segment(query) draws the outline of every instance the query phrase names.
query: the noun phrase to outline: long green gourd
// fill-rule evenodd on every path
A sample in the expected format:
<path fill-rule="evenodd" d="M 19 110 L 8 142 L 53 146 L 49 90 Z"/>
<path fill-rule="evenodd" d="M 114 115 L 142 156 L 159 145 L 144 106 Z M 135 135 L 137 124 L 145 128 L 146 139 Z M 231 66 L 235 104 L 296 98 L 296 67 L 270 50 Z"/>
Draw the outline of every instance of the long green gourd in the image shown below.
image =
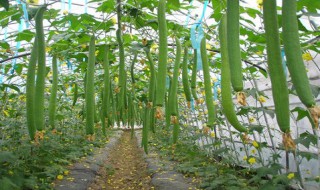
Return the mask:
<path fill-rule="evenodd" d="M 296 0 L 286 0 L 282 2 L 282 15 L 283 37 L 283 42 L 286 58 L 287 64 L 293 84 L 300 99 L 305 106 L 309 108 L 315 106 L 316 102 L 311 90 L 308 77 L 306 71 L 302 56 L 301 48 L 299 38 L 299 34 L 297 18 L 296 11 L 297 13 L 297 4 Z"/>
<path fill-rule="evenodd" d="M 110 104 L 110 83 L 109 58 L 109 46 L 107 45 L 106 44 L 103 48 L 104 51 L 103 56 L 103 63 L 104 73 L 103 94 L 103 105 L 102 103 L 104 117 L 107 117 L 108 119 L 108 115 L 110 108 L 109 110 Z"/>
<path fill-rule="evenodd" d="M 206 45 L 206 39 L 204 36 L 202 40 L 201 39 L 200 49 L 202 62 L 203 74 L 204 81 L 205 95 L 205 99 L 208 112 L 208 117 L 207 126 L 212 127 L 214 126 L 215 118 L 215 108 L 214 104 L 212 88 L 211 81 L 210 71 L 207 54 Z"/>
<path fill-rule="evenodd" d="M 267 60 L 269 72 L 270 77 L 272 86 L 272 93 L 275 106 L 275 111 L 278 124 L 282 132 L 287 133 L 290 131 L 290 123 L 289 100 L 287 83 L 284 71 L 282 65 L 282 61 L 280 47 L 279 32 L 277 15 L 277 11 L 276 0 L 264 0 L 263 3 L 263 19 L 265 28 L 267 49 Z"/>
<path fill-rule="evenodd" d="M 92 34 L 89 46 L 89 53 L 87 69 L 86 82 L 85 102 L 86 104 L 86 135 L 90 135 L 94 134 L 94 126 L 95 106 L 95 102 L 94 83 L 94 77 L 95 57 L 95 36 L 93 35 Z"/>
<path fill-rule="evenodd" d="M 119 95 L 118 103 L 118 107 L 117 111 L 118 111 L 120 115 L 119 115 L 122 120 L 122 113 L 124 110 L 125 100 L 125 82 L 126 84 L 125 76 L 126 74 L 125 69 L 124 50 L 123 41 L 121 31 L 121 29 L 118 29 L 116 33 L 119 47 L 119 81 L 118 86 L 120 90 Z"/>
<path fill-rule="evenodd" d="M 176 107 L 177 98 L 178 80 L 179 73 L 181 60 L 181 44 L 178 38 L 176 38 L 176 50 L 174 67 L 172 81 L 170 92 L 170 95 L 168 100 L 169 112 L 171 116 L 177 116 L 177 113 L 178 111 Z"/>
<path fill-rule="evenodd" d="M 221 19 L 220 23 L 219 30 L 220 48 L 222 65 L 221 70 L 221 90 L 222 102 L 221 102 L 224 114 L 229 122 L 234 128 L 240 132 L 247 132 L 247 129 L 243 126 L 239 122 L 235 112 L 232 100 L 231 81 L 229 62 L 228 57 L 229 59 L 227 44 L 228 46 L 227 39 L 227 30 L 226 25 L 227 19 L 225 14 Z"/>
<path fill-rule="evenodd" d="M 38 52 L 37 41 L 37 37 L 35 37 L 34 44 L 31 53 L 30 61 L 28 65 L 27 77 L 26 82 L 26 115 L 28 130 L 29 136 L 31 140 L 34 140 L 36 130 L 35 123 L 35 115 L 34 111 L 35 101 L 35 74 L 37 62 Z"/>
<path fill-rule="evenodd" d="M 43 6 L 39 8 L 35 17 L 35 24 L 37 41 L 38 57 L 38 67 L 35 87 L 35 95 L 36 99 L 34 107 L 34 113 L 36 129 L 40 131 L 44 129 L 45 123 L 44 112 L 45 108 L 44 101 L 45 82 L 46 72 L 46 60 L 45 43 L 43 27 L 43 15 L 47 7 Z"/>
<path fill-rule="evenodd" d="M 130 70 L 131 78 L 132 85 L 135 86 L 135 81 L 134 72 L 135 64 L 137 60 L 138 51 L 135 51 L 134 54 L 133 60 L 132 61 Z"/>
<path fill-rule="evenodd" d="M 191 92 L 193 97 L 196 102 L 197 102 L 198 98 L 196 90 L 196 86 L 197 70 L 197 51 L 198 50 L 194 49 L 194 55 L 192 69 L 191 84 Z"/>
<path fill-rule="evenodd" d="M 136 117 L 136 110 L 134 102 L 135 98 L 135 91 L 136 83 L 134 73 L 135 64 L 137 60 L 138 52 L 139 51 L 134 51 L 134 57 L 132 61 L 131 66 L 130 72 L 131 76 L 132 89 L 131 92 L 129 96 L 129 102 L 130 124 L 129 124 L 131 127 L 131 138 L 133 138 L 134 134 L 134 125 L 136 120 L 135 115 Z"/>
<path fill-rule="evenodd" d="M 148 154 L 148 138 L 150 123 L 150 109 L 147 108 L 149 107 L 147 107 L 144 112 L 144 119 L 142 133 L 142 145 L 146 154 Z M 147 104 L 146 106 L 148 106 Z"/>
<path fill-rule="evenodd" d="M 158 11 L 158 16 L 159 36 L 159 48 L 158 69 L 158 74 L 156 86 L 157 87 L 157 91 L 156 106 L 161 107 L 163 107 L 164 99 L 165 101 L 166 87 L 167 66 L 167 26 L 165 12 L 166 14 L 166 0 L 159 0 Z M 159 108 L 157 108 L 157 115 L 162 115 L 158 113 L 160 112 Z"/>
<path fill-rule="evenodd" d="M 105 113 L 104 102 L 104 88 L 102 88 L 102 90 L 100 94 L 100 99 L 102 100 L 100 106 L 99 112 L 99 116 L 101 124 L 102 133 L 105 137 L 106 135 L 106 117 L 104 111 Z"/>
<path fill-rule="evenodd" d="M 156 80 L 155 71 L 154 62 L 151 56 L 150 50 L 149 49 L 145 49 L 145 50 L 147 57 L 148 60 L 150 65 L 150 77 L 149 86 L 150 84 L 149 88 L 148 101 L 152 103 L 153 103 L 155 91 Z"/>
<path fill-rule="evenodd" d="M 180 71 L 181 55 L 181 44 L 178 38 L 176 38 L 176 50 L 174 67 L 172 79 L 172 82 L 170 88 L 170 94 L 168 98 L 169 114 L 171 115 L 170 120 L 171 118 L 171 123 L 173 126 L 173 144 L 175 144 L 177 142 L 179 133 L 179 129 L 180 125 L 179 124 L 178 105 L 177 97 L 178 83 L 178 79 Z"/>
<path fill-rule="evenodd" d="M 155 125 L 154 127 L 155 119 L 155 113 L 154 106 L 156 95 L 155 90 L 156 92 L 156 73 L 155 69 L 154 62 L 151 56 L 150 49 L 145 49 L 146 54 L 150 65 L 150 82 L 148 98 L 148 103 L 151 109 L 149 115 L 150 113 L 150 130 L 151 128 L 152 132 L 155 132 Z"/>
<path fill-rule="evenodd" d="M 187 42 L 184 49 L 183 65 L 182 66 L 182 77 L 183 87 L 187 102 L 189 108 L 190 108 L 191 96 L 191 91 L 189 83 L 188 68 L 188 47 Z"/>
<path fill-rule="evenodd" d="M 240 43 L 239 39 L 240 29 L 240 25 L 239 20 L 240 16 L 239 9 L 239 0 L 227 0 L 227 40 L 228 46 L 229 62 L 231 77 L 231 81 L 233 89 L 237 92 L 239 92 L 243 90 L 243 86 L 242 65 L 241 60 Z"/>
<path fill-rule="evenodd" d="M 173 134 L 172 136 L 173 140 L 173 144 L 176 144 L 178 140 L 180 129 L 179 117 L 179 113 L 177 110 L 177 115 L 172 118 L 171 116 L 171 120 L 173 120 L 170 122 L 173 122 Z M 176 103 L 175 107 L 178 111 L 179 108 L 178 101 L 174 102 Z"/>
<path fill-rule="evenodd" d="M 49 103 L 49 124 L 53 130 L 55 128 L 55 124 L 56 106 L 57 93 L 58 83 L 58 72 L 57 61 L 57 57 L 55 54 L 52 59 L 52 82 L 51 93 Z"/>
<path fill-rule="evenodd" d="M 72 105 L 75 106 L 76 103 L 78 98 L 78 86 L 77 82 L 74 82 L 73 95 L 73 101 Z"/>

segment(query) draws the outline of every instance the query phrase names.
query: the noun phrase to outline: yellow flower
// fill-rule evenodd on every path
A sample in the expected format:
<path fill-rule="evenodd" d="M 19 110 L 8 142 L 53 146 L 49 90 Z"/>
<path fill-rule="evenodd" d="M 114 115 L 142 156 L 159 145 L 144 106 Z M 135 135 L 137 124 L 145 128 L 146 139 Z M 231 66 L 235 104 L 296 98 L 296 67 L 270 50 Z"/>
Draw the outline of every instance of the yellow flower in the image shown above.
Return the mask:
<path fill-rule="evenodd" d="M 11 169 L 10 171 L 9 169 L 8 174 L 12 176 L 14 173 Z"/>
<path fill-rule="evenodd" d="M 8 111 L 4 110 L 3 111 L 4 114 L 7 118 L 9 115 Z"/>
<path fill-rule="evenodd" d="M 50 71 L 49 73 L 48 71 L 47 77 L 51 77 L 52 75 L 52 71 Z"/>
<path fill-rule="evenodd" d="M 251 151 L 252 154 L 255 154 L 256 152 L 255 148 L 254 150 L 253 148 Z"/>
<path fill-rule="evenodd" d="M 114 80 L 117 85 L 119 80 L 118 78 L 118 76 L 117 78 L 116 76 Z"/>
<path fill-rule="evenodd" d="M 217 93 L 220 94 L 221 94 L 221 90 L 220 86 L 217 90 Z"/>
<path fill-rule="evenodd" d="M 152 43 L 151 46 L 151 52 L 155 52 L 158 47 L 159 46 L 155 43 Z"/>
<path fill-rule="evenodd" d="M 217 82 L 217 77 L 216 76 L 212 76 L 211 78 L 214 83 Z"/>
<path fill-rule="evenodd" d="M 247 156 L 244 156 L 243 159 L 245 162 L 247 160 Z"/>
<path fill-rule="evenodd" d="M 257 51 L 256 54 L 258 55 L 262 55 L 264 53 L 261 51 Z"/>
<path fill-rule="evenodd" d="M 259 146 L 259 144 L 255 141 L 253 141 L 252 145 L 256 148 L 260 147 Z"/>
<path fill-rule="evenodd" d="M 213 139 L 215 137 L 215 133 L 212 131 L 211 131 L 210 135 Z"/>
<path fill-rule="evenodd" d="M 117 22 L 116 18 L 114 16 L 112 19 L 111 17 L 111 22 L 114 24 L 118 23 Z"/>
<path fill-rule="evenodd" d="M 66 170 L 62 173 L 65 175 L 69 175 L 69 171 L 67 170 Z"/>
<path fill-rule="evenodd" d="M 208 43 L 206 43 L 206 49 L 211 49 L 211 45 Z"/>
<path fill-rule="evenodd" d="M 256 163 L 256 159 L 254 157 L 250 157 L 252 158 L 249 158 L 248 162 L 250 163 L 248 164 L 252 164 L 251 165 L 255 163 Z"/>
<path fill-rule="evenodd" d="M 63 13 L 63 15 L 68 15 L 68 11 L 66 10 L 64 10 Z"/>
<path fill-rule="evenodd" d="M 258 101 L 262 103 L 266 102 L 266 98 L 264 96 L 260 95 L 258 98 Z"/>
<path fill-rule="evenodd" d="M 249 122 L 252 123 L 256 121 L 257 120 L 253 117 L 249 117 Z"/>
<path fill-rule="evenodd" d="M 97 56 L 99 54 L 99 50 L 96 50 L 95 52 L 95 56 Z"/>
<path fill-rule="evenodd" d="M 261 9 L 262 9 L 263 4 L 263 0 L 257 0 L 258 8 Z"/>
<path fill-rule="evenodd" d="M 312 60 L 313 59 L 310 53 L 306 52 L 308 53 L 304 53 L 302 56 L 303 60 L 308 61 Z"/>
<path fill-rule="evenodd" d="M 287 176 L 288 180 L 289 179 L 295 178 L 293 177 L 295 176 L 294 173 L 289 173 Z"/>
<path fill-rule="evenodd" d="M 62 175 L 58 175 L 57 178 L 59 180 L 61 180 L 65 177 Z"/>
<path fill-rule="evenodd" d="M 81 48 L 84 49 L 86 48 L 86 44 L 81 44 Z"/>
<path fill-rule="evenodd" d="M 35 5 L 39 4 L 39 0 L 27 0 L 27 3 L 31 4 L 35 4 Z"/>
<path fill-rule="evenodd" d="M 45 48 L 45 49 L 46 52 L 50 52 L 52 48 L 48 46 Z"/>

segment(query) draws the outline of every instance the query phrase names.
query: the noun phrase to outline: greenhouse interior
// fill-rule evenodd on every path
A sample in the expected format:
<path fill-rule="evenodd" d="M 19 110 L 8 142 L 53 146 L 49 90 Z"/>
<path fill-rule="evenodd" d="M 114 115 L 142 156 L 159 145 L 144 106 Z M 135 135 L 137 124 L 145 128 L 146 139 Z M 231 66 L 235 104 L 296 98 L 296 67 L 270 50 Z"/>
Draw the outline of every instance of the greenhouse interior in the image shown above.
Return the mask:
<path fill-rule="evenodd" d="M 320 189 L 320 132 L 319 128 L 320 104 L 320 0 L 72 0 L 0 0 L 0 190 L 13 190 L 54 189 L 64 190 L 131 189 L 187 190 L 194 189 L 219 190 L 316 190 Z"/>

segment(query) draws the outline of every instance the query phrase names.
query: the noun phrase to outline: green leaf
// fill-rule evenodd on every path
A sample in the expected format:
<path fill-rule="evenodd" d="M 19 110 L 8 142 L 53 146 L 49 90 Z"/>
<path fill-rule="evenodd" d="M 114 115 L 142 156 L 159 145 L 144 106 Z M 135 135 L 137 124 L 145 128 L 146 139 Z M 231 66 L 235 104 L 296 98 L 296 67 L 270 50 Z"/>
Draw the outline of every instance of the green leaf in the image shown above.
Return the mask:
<path fill-rule="evenodd" d="M 297 3 L 297 10 L 299 11 L 305 7 L 309 12 L 317 13 L 317 9 L 320 10 L 320 1 L 316 0 L 299 0 Z"/>
<path fill-rule="evenodd" d="M 312 134 L 308 132 L 303 132 L 305 133 L 300 134 L 299 139 L 298 137 L 295 141 L 298 145 L 298 143 L 303 145 L 308 148 L 309 148 L 311 143 L 314 145 L 317 145 L 317 136 Z"/>
<path fill-rule="evenodd" d="M 107 0 L 109 1 L 104 1 L 101 5 L 97 7 L 97 11 L 99 12 L 110 13 L 115 10 L 116 5 L 116 1 L 114 0 Z"/>
<path fill-rule="evenodd" d="M 9 190 L 7 189 L 13 190 L 17 190 L 21 189 L 12 181 L 9 179 L 9 178 L 5 177 L 1 179 L 0 180 L 0 185 L 1 183 L 0 190 Z"/>
<path fill-rule="evenodd" d="M 23 31 L 18 33 L 16 39 L 16 41 L 24 41 L 24 40 L 28 42 L 30 42 L 33 38 L 35 34 L 36 33 L 29 31 L 31 30 L 23 30 Z"/>
<path fill-rule="evenodd" d="M 18 92 L 19 93 L 20 93 L 20 89 L 16 86 L 11 84 L 2 84 L 1 83 L 0 88 L 2 91 L 6 89 L 4 88 L 9 88 Z"/>
<path fill-rule="evenodd" d="M 0 47 L 2 47 L 4 49 L 10 49 L 10 45 L 8 43 L 4 41 L 0 41 Z"/>
<path fill-rule="evenodd" d="M 15 162 L 17 158 L 16 157 L 12 152 L 5 151 L 1 151 L 3 152 L 0 152 L 0 161 L 1 165 L 6 162 L 13 163 Z"/>
<path fill-rule="evenodd" d="M 308 111 L 301 107 L 295 107 L 295 108 L 290 111 L 293 112 L 297 112 L 298 113 L 297 120 L 298 121 L 302 119 L 308 115 Z"/>
<path fill-rule="evenodd" d="M 7 0 L 1 0 L 0 2 L 0 6 L 3 7 L 8 11 L 9 9 L 9 1 Z"/>
<path fill-rule="evenodd" d="M 319 157 L 315 154 L 310 152 L 299 152 L 299 155 L 304 158 L 305 158 L 309 161 L 312 159 L 316 159 Z"/>
<path fill-rule="evenodd" d="M 176 7 L 177 8 L 181 7 L 180 6 L 180 1 L 178 0 L 172 0 L 168 1 L 168 4 L 170 4 Z"/>

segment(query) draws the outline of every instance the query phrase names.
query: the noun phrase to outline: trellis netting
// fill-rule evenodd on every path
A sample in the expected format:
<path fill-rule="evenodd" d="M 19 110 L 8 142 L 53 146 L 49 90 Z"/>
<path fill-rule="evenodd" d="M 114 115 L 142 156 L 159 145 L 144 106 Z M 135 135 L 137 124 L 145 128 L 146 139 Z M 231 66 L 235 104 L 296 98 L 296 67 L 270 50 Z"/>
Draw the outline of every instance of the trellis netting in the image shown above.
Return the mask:
<path fill-rule="evenodd" d="M 210 156 L 217 156 L 231 160 L 233 165 L 265 171 L 271 168 L 273 175 L 283 176 L 285 180 L 295 178 L 291 184 L 293 188 L 320 189 L 320 135 L 318 119 L 320 114 L 320 68 L 319 45 L 320 1 L 292 0 L 286 5 L 284 0 L 261 1 L 239 0 L 170 1 L 122 0 L 77 0 L 48 0 L 6 1 L 0 2 L 0 110 L 0 132 L 10 127 L 9 118 L 14 118 L 16 114 L 27 115 L 25 102 L 15 108 L 9 95 L 26 97 L 27 75 L 31 54 L 40 35 L 37 20 L 39 7 L 45 6 L 43 20 L 44 44 L 37 42 L 45 48 L 44 104 L 43 110 L 50 106 L 48 102 L 51 91 L 53 70 L 52 57 L 57 55 L 58 73 L 57 113 L 56 121 L 65 114 L 59 109 L 63 104 L 75 106 L 74 118 L 82 116 L 87 128 L 87 140 L 94 140 L 94 130 L 90 123 L 101 123 L 103 130 L 107 127 L 122 127 L 143 128 L 143 146 L 147 151 L 149 130 L 157 134 L 157 129 L 167 129 L 175 138 L 193 141 Z M 187 69 L 183 71 L 183 58 L 177 60 L 178 54 L 184 56 L 184 52 L 178 52 L 178 41 L 186 50 Z M 36 130 L 34 125 L 35 134 L 29 131 L 30 138 L 38 137 L 42 130 Z M 49 126 L 45 110 L 44 117 L 45 127 Z M 0 136 L 0 150 L 5 139 Z M 178 64 L 176 72 L 174 70 L 174 63 Z M 170 95 L 170 89 L 178 90 Z M 23 124 L 22 128 L 27 129 L 27 124 Z M 166 102 L 174 102 L 173 107 Z M 222 30 L 225 23 L 226 31 Z M 297 53 L 290 52 L 293 48 Z"/>

